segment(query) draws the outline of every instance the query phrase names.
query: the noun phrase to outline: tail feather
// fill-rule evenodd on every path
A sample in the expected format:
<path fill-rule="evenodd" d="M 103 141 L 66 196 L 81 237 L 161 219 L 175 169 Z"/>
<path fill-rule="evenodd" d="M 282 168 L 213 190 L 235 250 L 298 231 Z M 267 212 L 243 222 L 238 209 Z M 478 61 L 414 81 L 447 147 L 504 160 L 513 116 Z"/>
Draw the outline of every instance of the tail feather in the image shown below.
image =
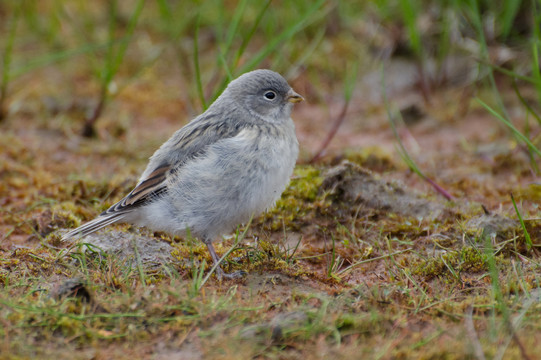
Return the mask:
<path fill-rule="evenodd" d="M 124 213 L 116 213 L 108 214 L 104 216 L 103 215 L 69 232 L 62 237 L 62 241 L 78 236 L 85 236 L 90 234 L 102 228 L 119 221 L 124 218 L 128 214 Z"/>

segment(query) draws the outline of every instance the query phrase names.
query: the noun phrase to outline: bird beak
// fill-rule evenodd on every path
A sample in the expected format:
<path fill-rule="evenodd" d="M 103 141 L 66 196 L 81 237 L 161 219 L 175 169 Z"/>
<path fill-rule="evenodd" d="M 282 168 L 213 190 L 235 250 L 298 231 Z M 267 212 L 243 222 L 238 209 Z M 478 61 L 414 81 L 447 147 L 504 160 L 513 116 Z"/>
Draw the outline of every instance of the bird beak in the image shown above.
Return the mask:
<path fill-rule="evenodd" d="M 298 103 L 303 101 L 304 99 L 302 96 L 297 93 L 292 89 L 290 89 L 287 94 L 286 100 L 289 102 L 294 103 Z"/>

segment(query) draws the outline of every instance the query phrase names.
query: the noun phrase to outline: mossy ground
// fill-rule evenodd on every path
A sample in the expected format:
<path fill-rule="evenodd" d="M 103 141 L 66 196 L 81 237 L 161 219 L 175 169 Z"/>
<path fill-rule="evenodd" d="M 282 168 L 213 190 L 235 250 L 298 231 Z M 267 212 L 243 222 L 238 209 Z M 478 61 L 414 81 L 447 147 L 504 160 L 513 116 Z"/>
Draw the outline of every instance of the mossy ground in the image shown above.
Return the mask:
<path fill-rule="evenodd" d="M 327 24 L 323 34 L 317 26 L 309 27 L 282 49 L 282 54 L 309 62 L 306 71 L 295 71 L 291 84 L 310 102 L 296 107 L 294 114 L 302 150 L 291 184 L 273 209 L 253 220 L 238 248 L 229 255 L 223 267 L 229 271 L 243 270 L 248 274 L 242 279 L 219 282 L 213 277 L 200 289 L 198 285 L 212 262 L 201 242 L 140 230 L 152 240 L 171 243 L 172 260 L 155 266 L 98 251 L 84 251 L 84 245 L 59 242 L 62 229 L 71 229 L 91 219 L 130 191 L 149 156 L 165 139 L 201 109 L 195 86 L 188 85 L 175 51 L 165 51 L 155 63 L 142 63 L 166 35 L 148 12 L 116 78 L 123 88 L 108 104 L 97 125 L 97 137 L 89 140 L 79 135 L 83 119 L 98 97 L 99 89 L 91 67 L 83 61 L 69 61 L 28 72 L 11 82 L 6 115 L 0 126 L 0 358 L 83 359 L 265 359 L 449 359 L 478 358 L 533 359 L 541 350 L 541 279 L 538 162 L 473 100 L 473 86 L 480 94 L 489 90 L 482 84 L 443 85 L 434 90 L 429 101 L 420 100 L 418 85 L 410 85 L 388 96 L 392 103 L 414 102 L 423 112 L 406 121 L 402 135 L 411 154 L 428 176 L 454 195 L 453 201 L 444 201 L 425 180 L 410 171 L 401 159 L 387 121 L 385 103 L 370 98 L 373 83 L 364 83 L 362 78 L 380 77 L 379 66 L 366 66 L 367 72 L 359 75 L 347 118 L 322 160 L 313 165 L 307 164 L 331 125 L 328 120 L 344 106 L 341 94 L 349 65 L 371 61 L 357 58 L 359 49 L 368 50 L 351 36 L 377 31 L 348 12 L 359 10 L 336 6 L 323 13 L 331 19 L 341 19 L 340 26 L 330 26 L 321 15 L 314 24 Z M 370 170 L 377 179 L 399 184 L 406 194 L 438 207 L 440 216 L 417 217 L 348 198 L 325 182 L 328 171 L 346 160 Z M 220 17 L 208 9 L 200 30 L 202 71 L 205 82 L 216 83 L 216 36 L 223 36 L 208 25 Z M 514 113 L 523 114 L 509 77 L 497 77 L 500 93 Z M 79 39 L 51 21 L 46 47 Z M 275 29 L 270 21 L 248 46 L 255 48 L 273 38 Z M 538 147 L 539 137 L 526 115 L 514 118 L 521 129 L 529 129 Z M 530 247 L 508 194 L 513 193 L 532 243 Z M 223 255 L 235 242 L 234 236 L 215 244 L 218 252 Z M 22 36 L 34 48 L 40 48 L 31 29 L 22 27 Z M 536 96 L 534 85 L 519 83 L 520 90 L 531 100 Z M 308 57 L 303 51 L 320 35 L 322 43 Z M 284 71 L 289 68 L 270 54 L 268 65 Z M 114 231 L 139 233 L 129 225 L 114 225 Z M 66 17 L 86 9 L 82 8 L 66 6 Z M 307 9 L 294 9 L 283 16 L 294 18 Z M 20 47 L 14 59 L 23 59 L 29 49 Z M 43 2 L 43 12 L 63 2 Z M 86 10 L 100 14 L 101 1 Z M 390 81 L 390 88 L 404 82 L 398 76 Z M 178 52 L 187 51 L 181 36 Z M 96 35 L 104 20 L 97 16 Z"/>

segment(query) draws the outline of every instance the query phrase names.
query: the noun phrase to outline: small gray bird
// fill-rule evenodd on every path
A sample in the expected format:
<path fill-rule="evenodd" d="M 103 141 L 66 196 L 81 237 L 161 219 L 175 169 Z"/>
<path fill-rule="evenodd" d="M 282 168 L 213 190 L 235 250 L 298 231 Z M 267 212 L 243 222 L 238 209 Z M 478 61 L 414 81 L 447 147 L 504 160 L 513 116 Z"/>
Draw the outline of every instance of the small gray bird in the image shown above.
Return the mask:
<path fill-rule="evenodd" d="M 288 184 L 298 156 L 298 143 L 293 122 L 290 116 L 293 104 L 302 101 L 303 97 L 296 93 L 282 76 L 270 70 L 256 70 L 244 74 L 231 82 L 225 90 L 207 110 L 179 130 L 154 153 L 134 189 L 125 197 L 93 220 L 64 235 L 63 240 L 78 236 L 85 236 L 113 223 L 120 222 L 130 223 L 175 235 L 184 235 L 188 230 L 205 243 L 215 264 L 220 260 L 212 244 L 213 240 L 273 205 Z M 239 274 L 225 274 L 218 264 L 217 276 L 235 277 Z"/>

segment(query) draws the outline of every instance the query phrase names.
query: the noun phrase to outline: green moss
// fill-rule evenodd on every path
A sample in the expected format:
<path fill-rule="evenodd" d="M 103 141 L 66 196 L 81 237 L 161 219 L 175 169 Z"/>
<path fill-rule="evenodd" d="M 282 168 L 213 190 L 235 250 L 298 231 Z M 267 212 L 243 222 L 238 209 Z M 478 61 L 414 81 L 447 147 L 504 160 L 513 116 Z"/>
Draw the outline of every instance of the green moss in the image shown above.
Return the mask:
<path fill-rule="evenodd" d="M 537 183 L 530 183 L 523 187 L 519 188 L 519 190 L 517 196 L 516 195 L 517 200 L 528 200 L 532 201 L 539 202 L 541 201 L 541 184 Z"/>
<path fill-rule="evenodd" d="M 263 223 L 267 230 L 274 231 L 282 230 L 284 226 L 290 229 L 298 229 L 301 224 L 311 220 L 317 214 L 317 210 L 323 209 L 328 205 L 325 201 L 325 195 L 320 192 L 320 187 L 323 181 L 321 174 L 321 170 L 309 165 L 301 165 L 296 168 L 292 179 L 288 187 L 284 192 L 273 208 L 261 216 L 259 221 Z"/>
<path fill-rule="evenodd" d="M 277 203 L 277 207 L 285 208 L 283 204 L 284 200 L 293 199 L 308 201 L 314 201 L 316 198 L 323 179 L 320 174 L 320 170 L 310 166 L 300 166 L 295 169 L 294 175 L 288 187 L 281 198 Z"/>
<path fill-rule="evenodd" d="M 346 150 L 344 156 L 346 160 L 353 162 L 365 168 L 378 171 L 386 171 L 394 169 L 395 167 L 393 159 L 393 155 L 385 150 L 378 146 L 367 146 L 360 149 L 356 148 L 353 150 Z"/>
<path fill-rule="evenodd" d="M 417 275 L 425 276 L 429 279 L 440 276 L 450 277 L 454 277 L 464 271 L 471 272 L 487 271 L 487 255 L 482 252 L 478 249 L 473 247 L 463 247 L 462 249 L 454 251 L 450 251 L 437 257 L 421 262 L 414 268 L 413 273 Z"/>

